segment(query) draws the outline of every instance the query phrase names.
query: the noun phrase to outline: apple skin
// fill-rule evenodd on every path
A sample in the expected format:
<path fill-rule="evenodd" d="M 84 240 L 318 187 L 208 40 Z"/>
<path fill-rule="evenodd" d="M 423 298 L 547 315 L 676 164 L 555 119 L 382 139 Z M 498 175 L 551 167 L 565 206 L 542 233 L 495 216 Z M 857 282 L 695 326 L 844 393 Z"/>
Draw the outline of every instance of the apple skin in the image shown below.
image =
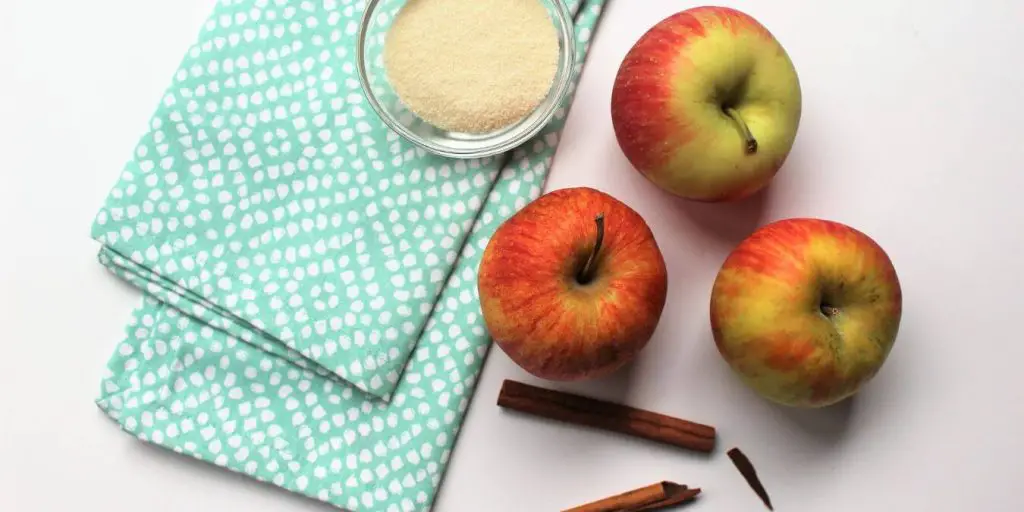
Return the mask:
<path fill-rule="evenodd" d="M 611 117 L 618 144 L 634 168 L 661 189 L 687 199 L 706 202 L 740 200 L 767 186 L 787 159 L 799 128 L 803 98 L 797 73 L 785 49 L 767 29 L 749 15 L 730 8 L 707 6 L 689 9 L 665 18 L 642 35 L 623 59 L 614 82 L 611 103 Z M 739 123 L 725 112 L 730 108 L 744 121 L 756 143 L 756 152 L 749 152 Z"/>
<path fill-rule="evenodd" d="M 896 339 L 902 315 L 902 292 L 899 278 L 887 253 L 867 235 L 847 225 L 822 219 L 794 218 L 766 224 L 740 243 L 725 260 L 714 282 L 710 304 L 710 318 L 714 340 L 721 355 L 748 386 L 770 401 L 794 407 L 824 407 L 851 397 L 876 374 L 888 357 Z"/>
<path fill-rule="evenodd" d="M 667 297 L 667 270 L 660 248 L 644 219 L 627 205 L 599 190 L 583 187 L 551 191 L 525 206 L 501 225 L 489 241 L 478 269 L 478 288 L 485 325 L 497 345 L 520 367 L 540 379 L 570 381 L 602 377 L 624 366 L 644 348 L 656 329 Z M 577 279 L 595 245 L 597 230 L 595 216 L 603 213 L 605 229 L 602 246 L 599 250 L 593 280 L 583 285 Z"/>

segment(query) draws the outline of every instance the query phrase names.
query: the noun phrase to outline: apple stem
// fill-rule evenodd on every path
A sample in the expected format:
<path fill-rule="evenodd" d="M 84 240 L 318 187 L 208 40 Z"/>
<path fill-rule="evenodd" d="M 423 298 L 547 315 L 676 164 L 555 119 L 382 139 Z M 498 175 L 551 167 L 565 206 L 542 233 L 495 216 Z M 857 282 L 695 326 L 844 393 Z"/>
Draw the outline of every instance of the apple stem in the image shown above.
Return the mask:
<path fill-rule="evenodd" d="M 596 271 L 596 261 L 603 242 L 604 234 L 604 214 L 600 213 L 594 218 L 597 228 L 597 233 L 595 242 L 592 250 L 584 266 L 577 276 L 577 280 L 582 284 L 586 284 L 592 281 L 594 272 Z"/>
<path fill-rule="evenodd" d="M 747 154 L 752 154 L 756 152 L 758 148 L 757 140 L 754 138 L 747 125 L 737 111 L 733 108 L 730 107 L 725 109 L 726 114 L 737 124 L 745 141 Z"/>

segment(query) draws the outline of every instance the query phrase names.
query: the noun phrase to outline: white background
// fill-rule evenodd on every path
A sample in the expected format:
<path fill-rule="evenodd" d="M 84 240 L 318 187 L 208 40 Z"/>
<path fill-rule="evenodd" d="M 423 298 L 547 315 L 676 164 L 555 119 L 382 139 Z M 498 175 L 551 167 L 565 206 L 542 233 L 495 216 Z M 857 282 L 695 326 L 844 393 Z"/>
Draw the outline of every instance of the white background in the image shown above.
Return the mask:
<path fill-rule="evenodd" d="M 676 0 L 612 0 L 595 39 L 548 187 L 587 185 L 608 191 L 637 209 L 651 224 L 669 264 L 671 293 L 656 336 L 633 366 L 606 381 L 564 387 L 711 424 L 719 429 L 722 450 L 710 458 L 606 433 L 582 430 L 501 411 L 494 404 L 501 380 L 508 377 L 532 381 L 498 350 L 492 350 L 437 503 L 436 511 L 553 511 L 666 478 L 705 489 L 698 511 L 763 510 L 723 453 L 738 445 L 752 458 L 779 511 L 1024 510 L 1024 199 L 1024 4 L 1017 0 L 731 1 L 769 26 L 789 51 L 803 82 L 804 114 L 792 156 L 768 192 L 742 204 L 694 206 L 660 193 L 629 168 L 614 140 L 609 118 L 610 86 L 618 64 L 635 39 L 659 19 L 696 3 Z M 121 433 L 92 404 L 102 370 L 139 295 L 99 267 L 89 225 L 156 105 L 156 101 L 214 3 L 210 0 L 3 1 L 0 5 L 0 425 L 0 511 L 218 511 L 330 510 L 325 506 L 144 445 Z M 872 235 L 891 255 L 904 285 L 904 317 L 897 344 L 882 372 L 853 400 L 827 410 L 797 412 L 770 405 L 737 383 L 712 346 L 707 319 L 708 292 L 718 266 L 732 246 L 759 224 L 789 216 L 820 216 L 848 223 Z"/>

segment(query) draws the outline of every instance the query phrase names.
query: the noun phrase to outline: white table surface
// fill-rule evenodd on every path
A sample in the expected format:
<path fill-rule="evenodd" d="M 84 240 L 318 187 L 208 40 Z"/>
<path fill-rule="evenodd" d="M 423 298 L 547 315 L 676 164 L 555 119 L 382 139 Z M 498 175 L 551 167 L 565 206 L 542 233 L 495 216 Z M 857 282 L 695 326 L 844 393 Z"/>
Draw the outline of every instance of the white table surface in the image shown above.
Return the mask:
<path fill-rule="evenodd" d="M 662 17 L 696 3 L 671 0 L 611 0 L 594 44 L 547 188 L 587 185 L 607 190 L 637 209 L 650 222 L 669 264 L 671 290 L 658 333 L 633 366 L 606 381 L 565 387 L 718 426 L 722 451 L 710 458 L 623 437 L 504 413 L 494 403 L 502 378 L 530 379 L 498 350 L 492 350 L 436 505 L 438 511 L 552 511 L 666 478 L 705 489 L 698 511 L 763 510 L 722 452 L 738 445 L 753 459 L 779 511 L 1024 510 L 1024 226 L 1024 29 L 1024 4 L 1018 0 L 731 1 L 775 31 L 794 59 L 803 85 L 804 115 L 793 153 L 768 193 L 740 205 L 693 205 L 662 195 L 630 168 L 615 144 L 609 118 L 610 85 L 620 60 L 636 38 Z M 88 227 L 189 43 L 214 3 L 210 0 L 3 1 L 0 5 L 0 312 L 3 348 L 0 364 L 0 511 L 26 511 L 310 511 L 330 508 L 143 444 L 118 431 L 92 404 L 101 372 L 139 295 L 99 266 Z M 733 245 L 760 223 L 789 216 L 822 216 L 854 225 L 872 235 L 892 256 L 904 286 L 904 317 L 897 344 L 882 372 L 853 401 L 822 411 L 790 411 L 768 404 L 740 385 L 713 348 L 707 318 L 708 293 L 718 265 Z"/>

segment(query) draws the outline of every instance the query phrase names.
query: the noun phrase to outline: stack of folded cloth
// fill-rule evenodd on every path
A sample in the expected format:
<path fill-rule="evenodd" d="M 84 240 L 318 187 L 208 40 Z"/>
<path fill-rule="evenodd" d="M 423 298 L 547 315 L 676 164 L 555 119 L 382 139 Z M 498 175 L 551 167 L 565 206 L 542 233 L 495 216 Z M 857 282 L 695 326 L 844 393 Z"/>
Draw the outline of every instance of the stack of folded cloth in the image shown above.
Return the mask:
<path fill-rule="evenodd" d="M 541 193 L 572 93 L 549 126 L 531 141 L 505 156 L 458 161 L 428 154 L 387 130 L 365 103 L 354 74 L 355 34 L 362 2 L 221 1 L 178 70 L 131 159 L 94 220 L 92 235 L 101 244 L 100 261 L 117 275 L 142 290 L 145 298 L 133 313 L 126 336 L 109 361 L 97 404 L 127 432 L 142 440 L 352 511 L 426 510 L 431 507 L 489 345 L 476 298 L 475 271 L 488 237 L 505 219 Z M 569 9 L 576 12 L 577 50 L 581 63 L 604 0 L 568 0 Z"/>

